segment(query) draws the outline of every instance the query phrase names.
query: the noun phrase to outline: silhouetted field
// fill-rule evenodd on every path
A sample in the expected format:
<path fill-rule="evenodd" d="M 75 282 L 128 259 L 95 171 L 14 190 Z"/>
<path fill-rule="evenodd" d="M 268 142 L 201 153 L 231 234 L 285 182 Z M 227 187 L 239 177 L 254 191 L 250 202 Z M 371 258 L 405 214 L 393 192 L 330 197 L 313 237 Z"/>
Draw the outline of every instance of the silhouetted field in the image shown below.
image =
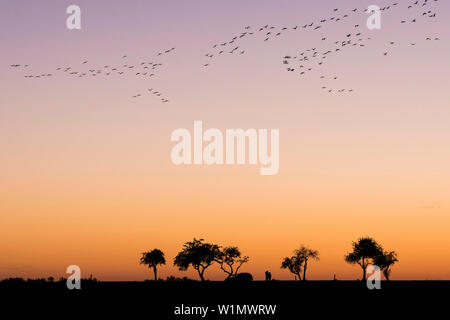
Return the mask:
<path fill-rule="evenodd" d="M 382 281 L 380 290 L 369 290 L 361 281 L 308 281 L 304 282 L 294 281 L 256 281 L 244 283 L 233 283 L 209 281 L 204 282 L 194 281 L 146 281 L 142 282 L 82 282 L 82 290 L 68 290 L 64 282 L 0 283 L 0 294 L 3 302 L 5 298 L 23 301 L 24 306 L 29 305 L 40 310 L 44 307 L 68 307 L 71 313 L 82 315 L 89 307 L 89 312 L 101 315 L 121 313 L 133 318 L 137 317 L 149 319 L 290 319 L 312 312 L 316 314 L 329 316 L 344 315 L 348 318 L 357 318 L 357 311 L 373 314 L 389 312 L 390 316 L 403 316 L 407 313 L 414 313 L 419 310 L 436 311 L 439 307 L 445 308 L 447 304 L 440 304 L 449 297 L 450 281 Z M 219 315 L 218 305 L 276 305 L 275 315 Z M 176 307 L 208 306 L 209 311 L 206 317 L 190 315 L 175 315 Z"/>

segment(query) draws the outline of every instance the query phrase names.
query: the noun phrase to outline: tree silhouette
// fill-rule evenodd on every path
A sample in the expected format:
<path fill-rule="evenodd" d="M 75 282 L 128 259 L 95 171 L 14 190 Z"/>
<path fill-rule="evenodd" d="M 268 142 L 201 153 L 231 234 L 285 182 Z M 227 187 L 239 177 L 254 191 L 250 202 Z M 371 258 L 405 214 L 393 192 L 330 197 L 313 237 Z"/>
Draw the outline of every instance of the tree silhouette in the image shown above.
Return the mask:
<path fill-rule="evenodd" d="M 301 279 L 301 274 L 302 266 L 304 262 L 303 257 L 302 257 L 298 255 L 295 255 L 291 257 L 285 257 L 282 262 L 281 267 L 283 269 L 287 269 L 292 273 L 297 276 L 300 281 Z"/>
<path fill-rule="evenodd" d="M 363 270 L 363 276 L 362 280 L 365 281 L 366 279 L 366 275 L 367 265 L 374 264 L 374 260 L 383 253 L 383 249 L 373 238 L 369 237 L 363 237 L 358 239 L 358 241 L 352 243 L 353 251 L 349 253 L 344 257 L 345 261 L 352 264 L 356 264 L 360 265 Z"/>
<path fill-rule="evenodd" d="M 302 245 L 299 249 L 295 250 L 295 255 L 299 257 L 303 260 L 303 279 L 305 282 L 306 278 L 306 272 L 308 264 L 308 260 L 310 259 L 319 260 L 319 252 L 316 250 L 314 250 Z"/>
<path fill-rule="evenodd" d="M 249 261 L 249 256 L 242 256 L 240 250 L 236 247 L 225 247 L 220 250 L 219 257 L 218 255 L 217 261 L 220 265 L 220 268 L 228 275 L 226 279 L 228 279 L 237 274 L 241 266 Z"/>
<path fill-rule="evenodd" d="M 218 245 L 207 243 L 203 243 L 204 239 L 195 239 L 194 237 L 193 241 L 185 243 L 182 251 L 178 253 L 174 260 L 174 265 L 178 266 L 179 270 L 183 271 L 187 270 L 190 265 L 197 271 L 201 280 L 204 281 L 204 273 L 207 268 L 220 257 L 220 248 Z"/>
<path fill-rule="evenodd" d="M 380 268 L 384 275 L 387 281 L 389 281 L 391 271 L 390 267 L 396 263 L 397 262 L 398 262 L 397 254 L 394 250 L 389 252 L 385 251 L 386 252 L 383 252 L 374 259 L 374 264 L 378 266 Z"/>
<path fill-rule="evenodd" d="M 155 281 L 157 280 L 157 265 L 164 265 L 166 262 L 164 255 L 164 253 L 160 250 L 158 249 L 154 249 L 148 252 L 143 252 L 142 255 L 140 259 L 140 264 L 143 264 L 148 266 L 149 268 L 153 268 L 154 273 Z"/>

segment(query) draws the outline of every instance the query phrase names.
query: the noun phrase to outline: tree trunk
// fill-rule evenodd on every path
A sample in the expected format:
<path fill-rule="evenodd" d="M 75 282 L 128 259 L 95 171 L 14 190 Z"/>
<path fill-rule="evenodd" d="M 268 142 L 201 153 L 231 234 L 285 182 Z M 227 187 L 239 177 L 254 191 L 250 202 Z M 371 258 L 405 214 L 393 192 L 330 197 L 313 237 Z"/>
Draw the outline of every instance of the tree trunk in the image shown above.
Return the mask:
<path fill-rule="evenodd" d="M 365 283 L 366 279 L 366 267 L 363 263 L 363 268 L 362 266 L 363 270 L 363 277 L 362 281 L 364 281 Z"/>
<path fill-rule="evenodd" d="M 157 281 L 157 270 L 156 266 L 153 267 L 154 275 L 154 280 Z"/>
<path fill-rule="evenodd" d="M 307 260 L 305 260 L 305 264 L 303 270 L 303 281 L 307 280 L 306 279 L 306 274 L 307 264 Z"/>

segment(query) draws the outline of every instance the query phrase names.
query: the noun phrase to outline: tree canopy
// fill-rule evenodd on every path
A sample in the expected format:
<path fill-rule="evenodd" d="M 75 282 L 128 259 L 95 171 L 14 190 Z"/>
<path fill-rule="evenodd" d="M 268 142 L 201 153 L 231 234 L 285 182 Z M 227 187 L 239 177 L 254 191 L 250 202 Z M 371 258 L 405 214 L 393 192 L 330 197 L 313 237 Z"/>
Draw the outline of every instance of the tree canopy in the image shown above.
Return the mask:
<path fill-rule="evenodd" d="M 204 239 L 198 239 L 194 238 L 193 241 L 187 242 L 183 245 L 183 249 L 177 255 L 174 259 L 174 265 L 178 267 L 180 271 L 185 271 L 191 266 L 197 271 L 201 280 L 203 281 L 205 280 L 204 275 L 205 270 L 219 258 L 221 254 L 219 245 L 204 242 Z"/>
<path fill-rule="evenodd" d="M 344 257 L 345 261 L 351 264 L 356 264 L 360 265 L 363 271 L 363 276 L 362 280 L 365 281 L 366 279 L 366 275 L 367 265 L 374 264 L 374 260 L 383 253 L 383 249 L 373 238 L 369 237 L 362 237 L 356 241 L 352 242 L 353 251 L 349 253 Z"/>
<path fill-rule="evenodd" d="M 374 259 L 374 264 L 378 266 L 380 268 L 384 275 L 387 281 L 389 281 L 390 277 L 391 271 L 390 267 L 395 264 L 398 260 L 397 253 L 394 251 L 387 251 L 383 252 Z"/>
<path fill-rule="evenodd" d="M 303 262 L 303 280 L 306 280 L 306 272 L 308 265 L 308 261 L 311 259 L 315 260 L 319 260 L 319 252 L 303 245 L 298 249 L 294 251 L 295 255 L 302 258 Z"/>
<path fill-rule="evenodd" d="M 303 271 L 303 281 L 306 280 L 306 272 L 309 259 L 319 260 L 319 252 L 308 247 L 303 245 L 301 245 L 298 249 L 294 250 L 294 255 L 290 257 L 285 257 L 282 262 L 281 267 L 283 269 L 288 269 L 289 271 L 297 276 L 299 280 L 302 280 L 301 274 Z"/>
<path fill-rule="evenodd" d="M 303 258 L 297 255 L 295 255 L 291 257 L 285 257 L 282 262 L 281 267 L 283 269 L 287 269 L 292 273 L 297 276 L 300 281 L 301 279 L 301 272 L 304 261 Z"/>
<path fill-rule="evenodd" d="M 148 267 L 153 269 L 154 273 L 155 281 L 157 280 L 157 266 L 160 265 L 164 265 L 166 262 L 164 254 L 161 250 L 157 249 L 153 249 L 153 250 L 147 252 L 143 252 L 141 257 L 140 260 L 140 264 L 143 264 L 148 266 Z"/>

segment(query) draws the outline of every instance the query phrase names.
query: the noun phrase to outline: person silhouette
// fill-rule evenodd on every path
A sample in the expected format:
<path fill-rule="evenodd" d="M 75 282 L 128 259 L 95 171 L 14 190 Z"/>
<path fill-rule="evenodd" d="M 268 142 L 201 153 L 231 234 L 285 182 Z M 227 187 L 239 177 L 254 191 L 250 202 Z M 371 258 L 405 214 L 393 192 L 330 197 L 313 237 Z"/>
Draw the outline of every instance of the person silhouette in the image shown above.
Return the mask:
<path fill-rule="evenodd" d="M 271 281 L 272 279 L 272 275 L 270 271 L 268 271 L 268 280 Z"/>
<path fill-rule="evenodd" d="M 267 270 L 265 272 L 265 280 L 267 281 L 271 280 L 268 278 L 270 278 L 269 274 L 271 273 Z"/>

